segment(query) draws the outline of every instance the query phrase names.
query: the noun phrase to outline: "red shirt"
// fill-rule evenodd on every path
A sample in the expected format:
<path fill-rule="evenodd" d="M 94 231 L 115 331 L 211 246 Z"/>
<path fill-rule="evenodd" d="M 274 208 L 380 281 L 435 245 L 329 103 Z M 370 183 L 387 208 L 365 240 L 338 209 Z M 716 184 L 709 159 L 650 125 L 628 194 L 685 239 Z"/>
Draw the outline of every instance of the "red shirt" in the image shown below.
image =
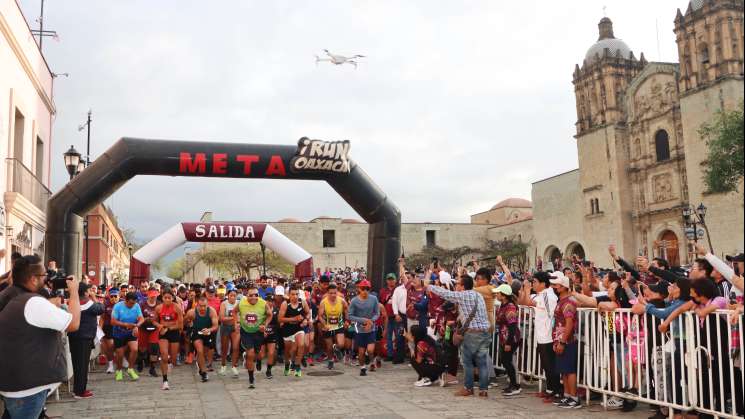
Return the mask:
<path fill-rule="evenodd" d="M 395 290 L 395 286 L 392 290 L 386 287 L 380 291 L 380 302 L 385 306 L 386 312 L 389 318 L 394 316 L 391 299 L 392 299 L 393 291 Z"/>
<path fill-rule="evenodd" d="M 213 297 L 215 298 L 208 298 L 208 305 L 214 309 L 216 313 L 219 313 L 221 304 L 221 299 L 217 297 Z"/>

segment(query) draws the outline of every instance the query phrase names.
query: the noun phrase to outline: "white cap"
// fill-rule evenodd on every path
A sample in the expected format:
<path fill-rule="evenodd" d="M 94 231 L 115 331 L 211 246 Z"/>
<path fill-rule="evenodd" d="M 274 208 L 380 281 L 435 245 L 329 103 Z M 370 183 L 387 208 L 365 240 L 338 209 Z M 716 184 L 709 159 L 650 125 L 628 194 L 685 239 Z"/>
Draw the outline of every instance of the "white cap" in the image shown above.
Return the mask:
<path fill-rule="evenodd" d="M 564 287 L 569 289 L 570 287 L 570 283 L 569 278 L 564 275 L 562 271 L 556 271 L 550 274 L 551 277 L 550 282 L 552 284 L 554 284 L 564 286 Z"/>

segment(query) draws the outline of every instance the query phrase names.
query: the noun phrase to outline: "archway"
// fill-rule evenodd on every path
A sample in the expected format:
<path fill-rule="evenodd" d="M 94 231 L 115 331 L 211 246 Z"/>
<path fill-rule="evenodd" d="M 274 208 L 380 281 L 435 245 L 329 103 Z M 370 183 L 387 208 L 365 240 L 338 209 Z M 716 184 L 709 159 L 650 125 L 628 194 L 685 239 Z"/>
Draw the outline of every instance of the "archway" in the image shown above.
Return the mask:
<path fill-rule="evenodd" d="M 47 258 L 54 258 L 67 273 L 80 277 L 81 261 L 81 240 L 83 229 L 83 216 L 96 205 L 104 200 L 134 176 L 145 175 L 322 180 L 327 182 L 369 225 L 367 266 L 372 284 L 376 289 L 382 286 L 385 272 L 395 272 L 397 259 L 401 253 L 400 240 L 401 226 L 400 211 L 386 195 L 348 155 L 350 145 L 349 141 L 331 142 L 303 138 L 298 141 L 297 146 L 207 142 L 201 141 L 195 142 L 121 138 L 81 173 L 51 197 L 48 203 L 46 236 Z"/>
<path fill-rule="evenodd" d="M 561 263 L 562 254 L 556 245 L 550 245 L 544 253 L 544 260 L 551 263 L 554 270 L 558 269 L 561 267 L 556 265 L 558 260 L 559 266 Z"/>
<path fill-rule="evenodd" d="M 586 256 L 583 246 L 577 242 L 571 242 L 567 247 L 565 254 L 569 261 L 571 260 L 572 256 L 576 255 L 580 260 L 584 260 Z"/>
<path fill-rule="evenodd" d="M 145 245 L 132 255 L 130 262 L 130 283 L 139 286 L 140 281 L 149 279 L 150 265 L 176 248 L 187 242 L 222 242 L 245 243 L 259 243 L 276 252 L 283 258 L 294 265 L 295 279 L 305 279 L 311 277 L 313 270 L 312 257 L 309 253 L 271 226 L 263 223 L 225 222 L 184 222 L 175 225 Z"/>
<path fill-rule="evenodd" d="M 656 256 L 667 260 L 670 266 L 680 266 L 679 243 L 677 235 L 672 230 L 665 230 L 660 235 L 658 239 L 655 243 Z"/>

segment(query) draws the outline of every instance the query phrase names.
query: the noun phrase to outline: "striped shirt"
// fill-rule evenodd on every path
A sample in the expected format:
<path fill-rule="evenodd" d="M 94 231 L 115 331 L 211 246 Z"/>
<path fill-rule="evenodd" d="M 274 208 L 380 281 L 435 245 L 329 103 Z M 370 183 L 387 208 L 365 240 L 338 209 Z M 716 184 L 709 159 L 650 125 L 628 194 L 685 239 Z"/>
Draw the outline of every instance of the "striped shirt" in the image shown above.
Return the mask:
<path fill-rule="evenodd" d="M 490 330 L 490 323 L 487 315 L 485 302 L 482 296 L 478 292 L 473 290 L 461 291 L 450 291 L 444 288 L 435 286 L 431 286 L 426 288 L 432 293 L 448 301 L 458 304 L 459 308 L 459 317 L 464 324 L 475 307 L 476 311 L 471 323 L 468 325 L 468 329 L 481 330 L 486 331 Z"/>

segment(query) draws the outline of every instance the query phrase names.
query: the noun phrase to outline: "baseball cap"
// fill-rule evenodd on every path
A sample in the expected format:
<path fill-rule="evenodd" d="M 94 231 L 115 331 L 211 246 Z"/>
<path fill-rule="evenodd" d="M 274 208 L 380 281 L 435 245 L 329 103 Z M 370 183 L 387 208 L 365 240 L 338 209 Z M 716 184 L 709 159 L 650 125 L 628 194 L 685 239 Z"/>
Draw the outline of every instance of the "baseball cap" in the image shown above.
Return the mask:
<path fill-rule="evenodd" d="M 211 285 L 206 288 L 206 292 L 213 293 L 217 292 L 216 291 L 216 288 L 213 286 Z"/>
<path fill-rule="evenodd" d="M 660 281 L 660 282 L 653 284 L 649 285 L 648 288 L 653 292 L 661 295 L 663 298 L 669 296 L 668 287 L 670 284 L 666 281 Z"/>
<path fill-rule="evenodd" d="M 552 284 L 564 286 L 566 288 L 570 288 L 570 283 L 569 278 L 564 275 L 563 272 L 559 271 L 554 271 L 556 272 L 551 273 L 551 278 L 550 283 Z"/>
<path fill-rule="evenodd" d="M 120 293 L 118 288 L 111 288 L 109 291 L 109 295 L 112 296 L 118 296 L 119 294 Z"/>
<path fill-rule="evenodd" d="M 507 296 L 511 296 L 513 292 L 511 291 L 513 291 L 511 286 L 507 284 L 503 284 L 496 288 L 496 292 Z"/>
<path fill-rule="evenodd" d="M 397 275 L 393 273 L 388 273 L 386 276 L 386 280 L 392 279 L 393 280 L 397 280 Z"/>
<path fill-rule="evenodd" d="M 726 256 L 726 260 L 730 262 L 745 262 L 745 254 L 743 253 L 738 253 L 740 254 L 732 255 L 728 255 Z"/>
<path fill-rule="evenodd" d="M 154 289 L 147 291 L 147 297 L 157 297 L 159 294 L 160 293 L 156 290 Z"/>
<path fill-rule="evenodd" d="M 370 288 L 371 286 L 370 282 L 366 280 L 362 280 L 357 284 L 359 288 L 360 287 L 365 287 Z"/>

